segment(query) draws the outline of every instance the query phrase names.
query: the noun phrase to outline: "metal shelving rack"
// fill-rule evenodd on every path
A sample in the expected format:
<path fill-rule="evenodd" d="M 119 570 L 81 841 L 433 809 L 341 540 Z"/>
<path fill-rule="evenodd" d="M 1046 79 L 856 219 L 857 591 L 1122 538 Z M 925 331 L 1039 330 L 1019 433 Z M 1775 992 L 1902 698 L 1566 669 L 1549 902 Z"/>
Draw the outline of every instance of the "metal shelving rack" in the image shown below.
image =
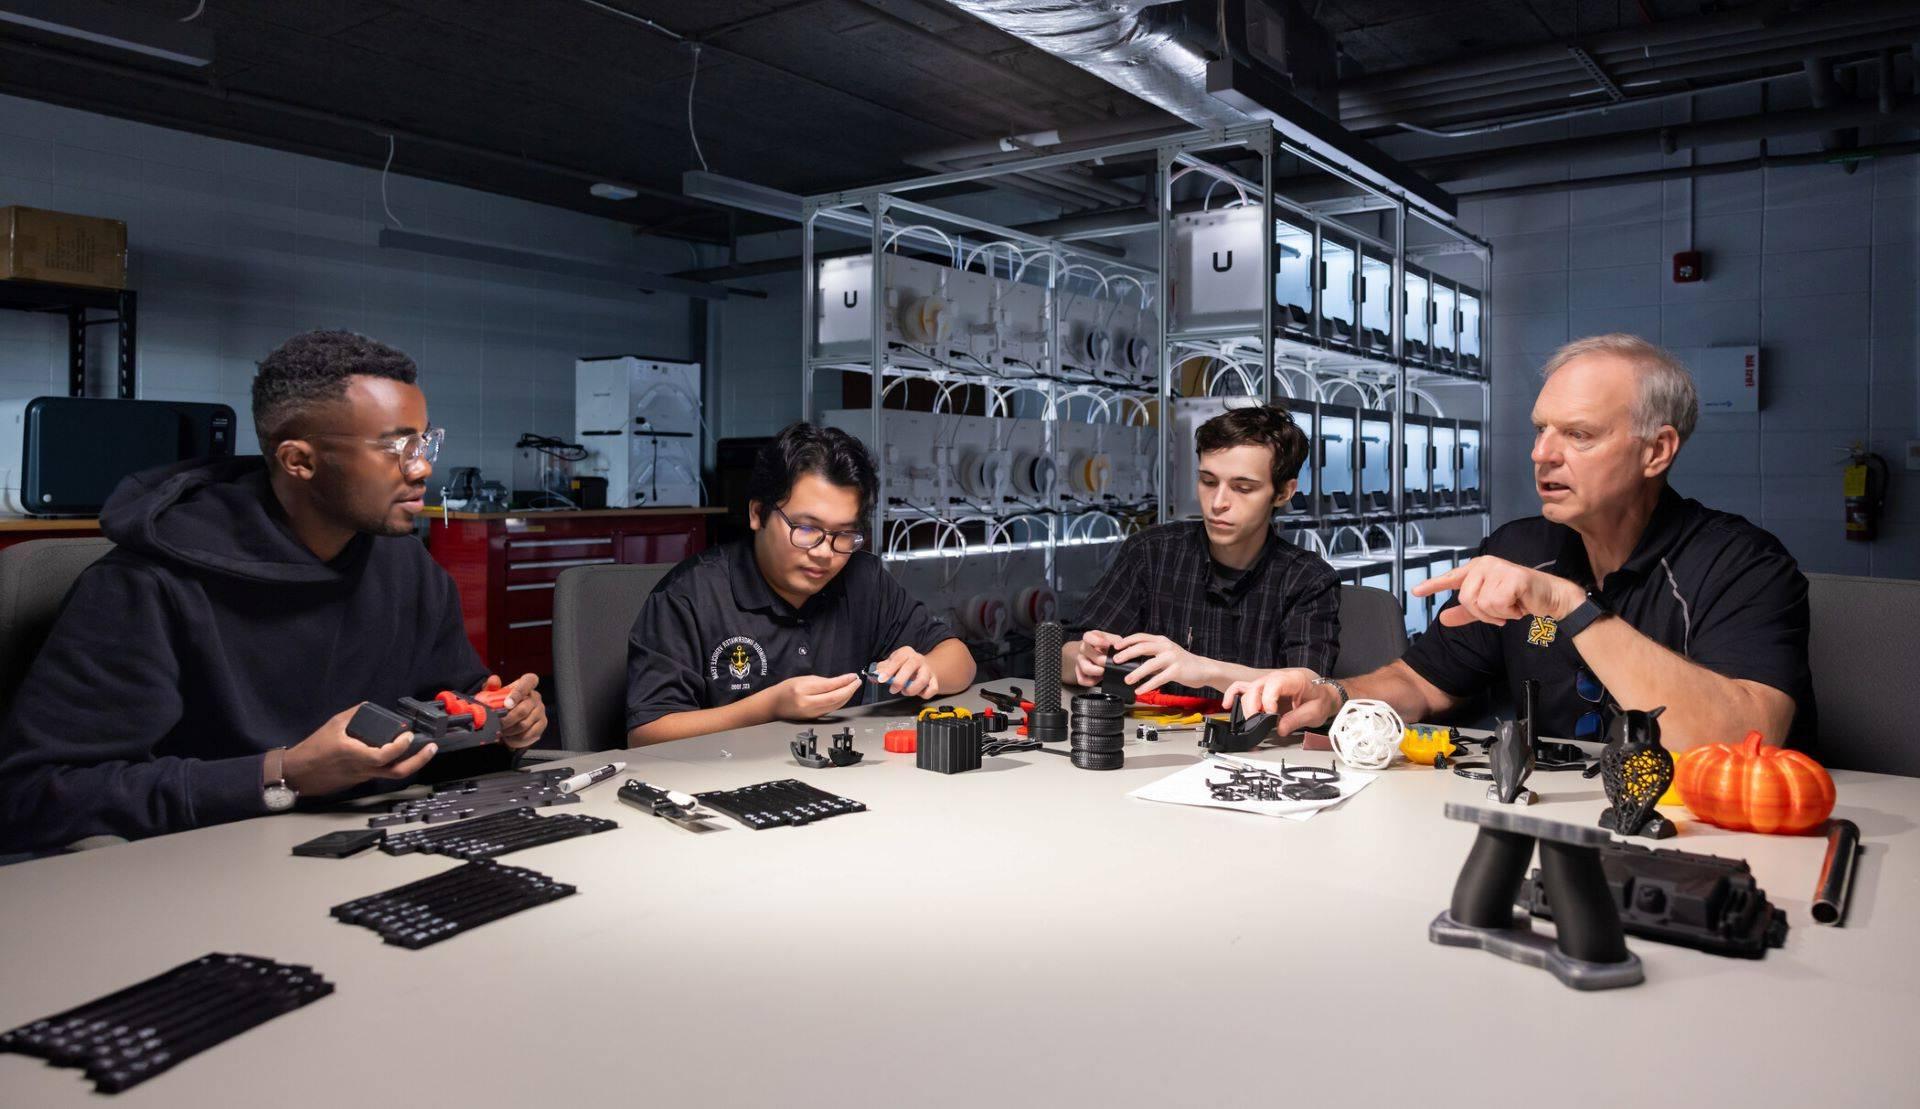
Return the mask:
<path fill-rule="evenodd" d="M 912 193 L 1012 172 L 997 167 L 808 198 L 803 203 L 802 393 L 805 418 L 820 418 L 818 387 L 821 374 L 865 376 L 872 423 L 862 436 L 882 458 L 881 483 L 871 533 L 887 559 L 1005 556 L 1031 550 L 1040 554 L 1046 588 L 1058 591 L 1060 548 L 1112 544 L 1157 516 L 1157 504 L 1075 501 L 1063 493 L 1066 477 L 1057 475 L 1035 502 L 987 506 L 991 513 L 954 507 L 947 495 L 948 475 L 942 470 L 934 505 L 916 505 L 894 494 L 884 453 L 887 437 L 887 395 L 902 382 L 919 379 L 947 388 L 972 385 L 999 392 L 1002 415 L 1015 415 L 1007 398 L 1025 395 L 1039 400 L 1040 452 L 1063 475 L 1061 424 L 1073 420 L 1074 401 L 1085 396 L 1089 421 L 1096 404 L 1110 416 L 1119 404 L 1125 426 L 1145 426 L 1145 400 L 1153 394 L 1154 364 L 1133 380 L 1074 374 L 1062 360 L 1063 306 L 1076 270 L 1137 286 L 1142 312 L 1157 301 L 1158 280 L 1153 271 L 1064 240 L 1034 235 L 917 201 Z M 864 352 L 822 352 L 819 342 L 817 235 L 823 224 L 839 232 L 865 234 L 868 259 L 884 259 L 896 242 L 921 252 L 936 243 L 947 248 L 962 273 L 983 253 L 992 277 L 997 243 L 1022 253 L 1021 265 L 1007 264 L 1013 282 L 1034 271 L 1043 300 L 1043 336 L 1038 359 L 1016 365 L 993 358 L 962 362 L 943 352 L 887 343 L 890 263 L 870 266 L 868 344 Z M 895 549 L 901 531 L 930 523 L 962 532 L 958 551 L 937 540 L 935 548 Z M 1082 520 L 1112 525 L 1102 534 L 1075 535 Z M 1139 425 L 1127 424 L 1124 408 L 1128 396 L 1143 415 Z M 983 542 L 972 542 L 963 527 L 984 525 Z M 973 256 L 961 256 L 969 235 L 976 236 Z M 1019 167 L 1028 171 L 1051 159 L 1036 159 Z M 1017 521 L 1024 539 L 1009 537 Z"/>
<path fill-rule="evenodd" d="M 1045 454 L 1060 461 L 1060 427 L 1077 389 L 1108 388 L 1156 428 L 1152 497 L 1107 513 L 1117 526 L 1099 538 L 1111 543 L 1145 522 L 1175 519 L 1170 453 L 1192 449 L 1177 436 L 1182 366 L 1194 358 L 1223 354 L 1257 370 L 1243 396 L 1313 408 L 1313 428 L 1329 403 L 1322 390 L 1352 389 L 1391 410 L 1391 492 L 1387 504 L 1370 511 L 1362 505 L 1357 465 L 1352 509 L 1344 510 L 1316 494 L 1305 509 L 1278 515 L 1281 526 L 1313 535 L 1326 554 L 1347 529 L 1358 529 L 1363 547 L 1376 527 L 1391 537 L 1391 590 L 1404 601 L 1409 543 L 1427 522 L 1456 534 L 1452 547 L 1471 546 L 1488 532 L 1491 483 L 1482 464 L 1481 498 L 1469 506 L 1422 507 L 1408 500 L 1404 456 L 1408 405 L 1445 390 L 1477 415 L 1484 451 L 1490 426 L 1488 307 L 1492 287 L 1488 244 L 1257 124 L 1020 159 L 997 165 L 806 198 L 803 203 L 802 387 L 805 416 L 818 418 L 821 374 L 865 375 L 872 423 L 862 437 L 879 449 L 886 445 L 886 396 L 898 382 L 919 377 L 948 389 L 973 384 L 1028 393 L 1041 398 Z M 867 257 L 879 261 L 896 243 L 919 252 L 942 246 L 963 270 L 984 250 L 993 272 L 992 243 L 1004 243 L 1028 259 L 1012 276 L 1037 265 L 1045 298 L 1045 353 L 1022 372 L 975 357 L 974 364 L 888 341 L 889 264 L 871 264 L 867 291 L 869 348 L 855 355 L 823 353 L 817 342 L 818 234 L 824 230 L 864 237 Z M 1339 337 L 1326 314 L 1324 281 L 1312 280 L 1308 319 L 1276 322 L 1273 243 L 1260 251 L 1259 319 L 1222 327 L 1179 328 L 1163 292 L 1175 274 L 1176 186 L 1190 174 L 1229 186 L 1260 209 L 1261 229 L 1275 229 L 1278 216 L 1312 233 L 1315 269 L 1328 236 L 1354 250 L 1351 334 Z M 1035 235 L 923 202 L 915 194 L 1019 173 L 1151 159 L 1158 213 L 1135 221 L 1052 237 Z M 1142 326 L 1153 328 L 1156 372 L 1131 390 L 1117 382 L 1075 381 L 1062 369 L 1063 302 L 1073 271 L 1090 267 L 1140 285 Z M 1408 350 L 1407 264 L 1444 255 L 1478 263 L 1478 371 Z M 1043 551 L 1046 583 L 1058 590 L 1060 551 L 1083 543 L 1071 522 L 1102 511 L 1102 506 L 1066 502 L 1057 480 L 1042 503 L 1009 515 L 1029 521 L 1020 549 Z M 872 534 L 889 550 L 898 528 L 982 515 L 951 508 L 943 496 L 935 505 L 908 505 L 890 492 L 886 464 Z M 1361 324 L 1366 292 L 1363 257 L 1391 268 L 1386 343 L 1370 350 Z M 1276 160 L 1294 158 L 1350 194 L 1329 203 L 1284 196 L 1275 184 Z M 897 557 L 965 557 L 1008 553 L 1014 541 L 965 542 L 958 550 L 910 548 Z M 1259 179 L 1240 176 L 1216 162 L 1229 151 L 1259 158 Z M 1133 244 L 1135 261 L 1126 260 L 1100 239 Z M 973 256 L 963 257 L 958 246 L 977 236 Z M 1373 223 L 1373 232 L 1356 225 L 1355 214 Z M 1460 418 L 1456 399 L 1447 418 Z"/>
<path fill-rule="evenodd" d="M 1313 536 L 1336 569 L 1342 565 L 1321 532 L 1355 529 L 1368 555 L 1367 533 L 1379 527 L 1391 537 L 1390 591 L 1407 604 L 1407 551 L 1426 520 L 1461 520 L 1472 534 L 1443 546 L 1456 550 L 1476 544 L 1490 529 L 1491 484 L 1482 459 L 1480 495 L 1473 503 L 1442 508 L 1413 506 L 1405 490 L 1408 407 L 1419 396 L 1436 409 L 1430 387 L 1471 395 L 1483 452 L 1491 426 L 1489 320 L 1492 254 L 1487 243 L 1285 139 L 1267 125 L 1257 125 L 1178 137 L 1159 149 L 1157 173 L 1161 273 L 1175 273 L 1175 183 L 1192 172 L 1232 186 L 1259 208 L 1263 240 L 1281 217 L 1313 238 L 1307 282 L 1311 300 L 1305 327 L 1275 323 L 1277 234 L 1260 253 L 1260 311 L 1257 326 L 1177 328 L 1177 295 L 1163 313 L 1161 413 L 1171 413 L 1178 402 L 1179 367 L 1192 357 L 1236 348 L 1251 352 L 1263 373 L 1251 393 L 1267 404 L 1293 401 L 1311 405 L 1316 453 L 1328 399 L 1322 388 L 1371 385 L 1380 404 L 1391 398 L 1388 464 L 1391 486 L 1387 505 L 1371 510 L 1364 505 L 1359 465 L 1355 464 L 1352 510 L 1331 505 L 1319 481 L 1307 509 L 1278 515 L 1281 526 Z M 1478 261 L 1478 289 L 1457 280 L 1447 287 L 1479 294 L 1474 332 L 1481 360 L 1469 370 L 1456 353 L 1452 366 L 1441 364 L 1430 343 L 1422 357 L 1408 349 L 1407 261 L 1465 255 Z M 1348 337 L 1338 337 L 1326 313 L 1327 282 L 1320 275 L 1328 236 L 1354 253 L 1346 299 L 1352 310 Z M 1351 192 L 1332 201 L 1302 202 L 1283 196 L 1274 179 L 1276 159 L 1288 155 Z M 1386 343 L 1370 350 L 1363 319 L 1366 296 L 1364 260 L 1370 257 L 1390 265 Z M 1190 442 L 1174 443 L 1179 421 L 1163 418 L 1160 462 L 1162 518 L 1174 518 L 1169 452 L 1191 450 Z M 1258 180 L 1234 173 L 1205 156 L 1240 150 L 1259 159 Z M 1338 217 L 1371 213 L 1383 233 L 1370 233 Z M 1283 375 L 1297 375 L 1310 386 L 1312 397 L 1297 397 Z M 1358 448 L 1365 404 L 1354 407 L 1354 437 Z M 1409 242 L 1409 227 L 1422 231 L 1420 244 Z M 1342 574 L 1357 583 L 1378 575 Z M 1460 321 L 1448 311 L 1449 334 Z"/>
<path fill-rule="evenodd" d="M 70 397 L 86 397 L 88 390 L 88 328 L 112 325 L 116 331 L 113 394 L 122 399 L 134 398 L 137 386 L 136 345 L 137 293 L 129 289 L 106 289 L 18 280 L 0 281 L 0 309 L 65 315 L 68 326 L 68 384 Z M 93 316 L 96 311 L 111 312 L 109 316 Z"/>

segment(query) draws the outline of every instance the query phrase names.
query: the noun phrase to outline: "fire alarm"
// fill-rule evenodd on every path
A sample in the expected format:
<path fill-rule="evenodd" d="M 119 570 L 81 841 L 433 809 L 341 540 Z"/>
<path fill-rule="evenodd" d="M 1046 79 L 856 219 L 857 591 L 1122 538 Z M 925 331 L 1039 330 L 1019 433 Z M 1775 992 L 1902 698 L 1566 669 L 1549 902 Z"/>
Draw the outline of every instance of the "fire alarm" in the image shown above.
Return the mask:
<path fill-rule="evenodd" d="M 1685 283 L 1701 281 L 1704 276 L 1703 256 L 1701 252 L 1691 250 L 1676 253 L 1673 257 L 1673 279 L 1675 283 Z"/>

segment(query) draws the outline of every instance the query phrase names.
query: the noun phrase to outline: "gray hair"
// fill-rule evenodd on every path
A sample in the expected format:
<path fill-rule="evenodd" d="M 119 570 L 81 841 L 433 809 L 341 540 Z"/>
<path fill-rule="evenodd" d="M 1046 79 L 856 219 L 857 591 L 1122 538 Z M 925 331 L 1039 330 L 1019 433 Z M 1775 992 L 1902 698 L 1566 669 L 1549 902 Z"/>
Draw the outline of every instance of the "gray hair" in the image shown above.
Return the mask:
<path fill-rule="evenodd" d="M 1639 371 L 1638 393 L 1632 413 L 1634 434 L 1641 438 L 1653 438 L 1662 426 L 1672 425 L 1683 444 L 1694 431 L 1698 417 L 1698 394 L 1690 372 L 1678 358 L 1665 349 L 1640 337 L 1624 333 L 1611 333 L 1580 338 L 1559 348 L 1542 368 L 1543 381 L 1575 359 L 1591 354 L 1607 354 L 1626 359 Z"/>

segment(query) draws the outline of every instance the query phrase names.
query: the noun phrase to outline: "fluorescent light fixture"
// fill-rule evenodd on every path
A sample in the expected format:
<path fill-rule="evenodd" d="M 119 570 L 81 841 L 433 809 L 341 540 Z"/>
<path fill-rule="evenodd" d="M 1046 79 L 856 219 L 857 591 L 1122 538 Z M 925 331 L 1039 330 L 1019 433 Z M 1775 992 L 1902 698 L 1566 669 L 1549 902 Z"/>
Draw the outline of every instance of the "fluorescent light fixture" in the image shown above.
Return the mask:
<path fill-rule="evenodd" d="M 669 293 L 708 300 L 724 300 L 733 292 L 748 296 L 761 295 L 751 291 L 732 291 L 721 286 L 625 267 L 523 250 L 487 243 L 456 239 L 391 228 L 382 228 L 377 236 L 380 248 L 404 250 L 473 262 L 555 274 L 628 286 L 652 292 Z"/>
<path fill-rule="evenodd" d="M 214 37 L 209 30 L 126 10 L 97 0 L 0 0 L 0 22 L 188 66 L 203 67 L 212 64 Z"/>
<path fill-rule="evenodd" d="M 689 197 L 799 223 L 802 219 L 803 198 L 796 194 L 705 171 L 685 171 L 682 177 L 682 192 Z"/>
<path fill-rule="evenodd" d="M 594 183 L 590 188 L 591 195 L 604 199 L 622 201 L 634 199 L 638 194 L 637 190 L 628 186 L 609 182 Z"/>

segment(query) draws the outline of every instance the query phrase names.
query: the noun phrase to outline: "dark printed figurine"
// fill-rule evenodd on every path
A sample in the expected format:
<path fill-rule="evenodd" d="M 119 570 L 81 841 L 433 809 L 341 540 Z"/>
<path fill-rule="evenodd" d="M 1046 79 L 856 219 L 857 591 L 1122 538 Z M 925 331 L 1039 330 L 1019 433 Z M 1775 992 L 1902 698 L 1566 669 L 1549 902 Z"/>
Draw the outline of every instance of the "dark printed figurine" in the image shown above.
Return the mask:
<path fill-rule="evenodd" d="M 1673 822 L 1656 811 L 1655 806 L 1674 779 L 1674 756 L 1661 745 L 1658 718 L 1665 710 L 1665 705 L 1649 712 L 1628 709 L 1617 712 L 1608 726 L 1609 741 L 1600 758 L 1601 778 L 1611 807 L 1599 819 L 1600 826 L 1622 835 L 1640 835 L 1658 840 L 1677 834 Z"/>
<path fill-rule="evenodd" d="M 1503 721 L 1498 726 L 1495 739 L 1489 750 L 1489 761 L 1493 784 L 1488 787 L 1488 799 L 1507 805 L 1531 805 L 1537 800 L 1537 794 L 1524 786 L 1536 765 L 1535 751 L 1524 723 Z"/>

